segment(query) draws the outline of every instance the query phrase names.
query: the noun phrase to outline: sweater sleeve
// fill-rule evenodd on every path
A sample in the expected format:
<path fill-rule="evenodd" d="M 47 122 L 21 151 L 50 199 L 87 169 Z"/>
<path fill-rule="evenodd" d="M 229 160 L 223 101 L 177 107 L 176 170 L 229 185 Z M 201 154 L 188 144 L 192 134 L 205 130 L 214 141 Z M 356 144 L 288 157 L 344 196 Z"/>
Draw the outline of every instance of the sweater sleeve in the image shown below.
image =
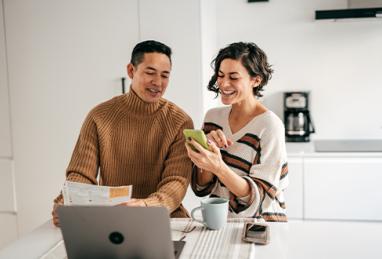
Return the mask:
<path fill-rule="evenodd" d="M 191 176 L 192 164 L 187 155 L 187 151 L 185 147 L 185 140 L 183 134 L 183 129 L 189 128 L 190 129 L 194 127 L 191 119 L 188 119 L 179 129 L 174 140 L 169 149 L 167 158 L 165 161 L 161 179 L 157 187 L 157 191 L 149 195 L 149 197 L 144 200 L 147 206 L 165 206 L 169 211 L 171 213 L 179 207 L 186 193 L 190 180 Z"/>
<path fill-rule="evenodd" d="M 197 175 L 198 173 L 197 168 L 194 164 L 192 172 L 191 187 L 196 196 L 201 197 L 205 196 L 210 195 L 216 186 L 217 182 L 217 178 L 214 174 L 212 181 L 206 185 L 205 186 L 201 186 L 197 184 Z"/>
<path fill-rule="evenodd" d="M 70 181 L 77 182 L 92 184 L 97 184 L 97 176 L 99 164 L 99 149 L 97 129 L 96 125 L 92 117 L 92 113 L 89 113 L 85 120 L 83 124 L 68 167 L 66 171 L 66 180 Z M 61 203 L 63 200 L 62 193 L 53 201 L 56 203 Z"/>
<path fill-rule="evenodd" d="M 248 176 L 244 176 L 251 188 L 251 196 L 249 199 L 248 203 L 244 203 L 240 198 L 235 198 L 238 205 L 235 213 L 243 217 L 253 216 L 260 208 L 266 196 L 271 200 L 275 200 L 277 195 L 285 188 L 280 182 L 283 177 L 282 172 L 286 164 L 286 154 L 284 134 L 284 130 L 283 126 L 276 123 L 271 123 L 274 125 L 268 125 L 268 129 L 261 138 L 259 154 L 257 156 L 254 163 L 250 169 L 250 172 Z"/>

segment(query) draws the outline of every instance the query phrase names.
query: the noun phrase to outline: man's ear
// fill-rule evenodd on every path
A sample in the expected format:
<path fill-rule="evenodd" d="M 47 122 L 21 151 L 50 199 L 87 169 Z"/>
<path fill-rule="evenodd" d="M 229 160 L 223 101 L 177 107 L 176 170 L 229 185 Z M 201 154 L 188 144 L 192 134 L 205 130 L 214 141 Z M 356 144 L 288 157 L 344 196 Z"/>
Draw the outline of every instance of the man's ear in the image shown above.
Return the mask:
<path fill-rule="evenodd" d="M 133 64 L 129 63 L 127 66 L 127 73 L 130 79 L 134 79 L 133 78 L 135 71 L 135 66 L 134 68 Z"/>

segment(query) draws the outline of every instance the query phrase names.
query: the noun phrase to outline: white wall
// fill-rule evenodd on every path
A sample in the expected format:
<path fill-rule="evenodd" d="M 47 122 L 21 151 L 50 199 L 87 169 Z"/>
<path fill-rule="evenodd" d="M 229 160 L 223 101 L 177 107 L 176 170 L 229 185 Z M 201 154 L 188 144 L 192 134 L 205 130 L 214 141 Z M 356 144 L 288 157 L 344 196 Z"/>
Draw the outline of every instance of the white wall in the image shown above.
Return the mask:
<path fill-rule="evenodd" d="M 200 14 L 199 1 L 194 1 L 180 0 L 176 1 L 172 0 L 139 0 L 139 6 L 140 40 L 155 39 L 166 43 L 173 49 L 173 62 L 172 73 L 169 86 L 164 97 L 181 106 L 193 119 L 196 127 L 200 127 L 203 112 L 202 103 L 201 72 L 201 57 Z"/>
<path fill-rule="evenodd" d="M 0 0 L 0 124 L 1 122 L 0 131 L 0 158 L 10 158 L 12 153 L 11 144 L 10 116 L 9 105 L 9 96 L 7 76 L 6 50 L 5 39 L 5 31 L 2 2 Z"/>
<path fill-rule="evenodd" d="M 217 24 L 217 4 L 218 4 L 216 0 L 209 0 L 207 1 L 201 1 L 200 11 L 201 33 L 202 46 L 201 50 L 202 62 L 202 79 L 203 101 L 203 115 L 210 109 L 217 106 L 221 105 L 220 97 L 216 98 L 216 94 L 206 89 L 212 75 L 214 71 L 211 65 L 212 60 L 214 59 L 218 52 L 219 46 L 217 46 L 217 32 L 216 28 Z"/>
<path fill-rule="evenodd" d="M 138 28 L 137 1 L 114 0 L 106 3 L 102 0 L 71 1 L 48 0 L 27 1 L 23 0 L 4 0 L 9 66 L 9 80 L 13 129 L 14 159 L 18 208 L 19 233 L 24 234 L 51 217 L 52 202 L 62 186 L 64 179 L 64 173 L 68 163 L 83 120 L 90 109 L 99 103 L 121 93 L 121 77 L 126 76 L 125 67 L 129 60 L 132 48 L 138 40 Z"/>
<path fill-rule="evenodd" d="M 281 92 L 293 90 L 311 91 L 311 110 L 317 133 L 313 137 L 318 138 L 382 138 L 382 117 L 378 114 L 382 109 L 381 95 L 382 91 L 380 74 L 382 66 L 382 19 L 342 21 L 314 21 L 314 10 L 324 9 L 347 8 L 347 1 L 333 0 L 310 1 L 300 0 L 276 0 L 260 3 L 249 3 L 245 0 L 227 0 L 219 2 L 217 9 L 217 18 L 218 46 L 223 46 L 234 41 L 252 41 L 256 43 L 266 52 L 275 72 L 273 78 L 266 87 L 264 102 L 281 116 L 282 112 L 282 103 Z"/>
<path fill-rule="evenodd" d="M 348 6 L 351 8 L 359 8 L 376 7 L 381 7 L 382 5 L 382 0 L 348 0 Z"/>
<path fill-rule="evenodd" d="M 14 174 L 12 156 L 11 127 L 10 115 L 9 98 L 8 79 L 7 60 L 5 38 L 5 33 L 3 5 L 2 1 L 0 1 L 0 234 L 0 249 L 16 239 L 18 235 L 17 228 L 17 224 L 16 205 L 14 183 Z"/>

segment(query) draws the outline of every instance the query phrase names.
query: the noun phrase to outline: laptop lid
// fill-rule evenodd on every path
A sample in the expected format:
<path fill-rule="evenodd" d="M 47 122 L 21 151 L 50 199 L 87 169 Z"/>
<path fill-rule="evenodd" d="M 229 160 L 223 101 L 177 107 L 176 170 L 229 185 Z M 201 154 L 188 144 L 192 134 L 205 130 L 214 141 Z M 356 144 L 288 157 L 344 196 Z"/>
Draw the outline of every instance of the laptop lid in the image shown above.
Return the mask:
<path fill-rule="evenodd" d="M 174 258 L 174 248 L 171 239 L 171 235 L 168 211 L 162 207 L 134 207 L 116 206 L 112 207 L 98 206 L 59 206 L 58 213 L 62 232 L 67 253 L 69 259 L 84 258 L 132 258 L 136 259 L 157 258 Z"/>

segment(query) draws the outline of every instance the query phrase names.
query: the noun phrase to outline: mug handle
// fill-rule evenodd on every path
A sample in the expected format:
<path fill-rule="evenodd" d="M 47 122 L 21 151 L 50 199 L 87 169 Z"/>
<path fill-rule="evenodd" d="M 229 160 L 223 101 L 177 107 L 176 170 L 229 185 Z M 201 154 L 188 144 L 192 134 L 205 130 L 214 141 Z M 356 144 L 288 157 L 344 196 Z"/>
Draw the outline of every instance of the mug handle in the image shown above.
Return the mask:
<path fill-rule="evenodd" d="M 192 208 L 191 215 L 192 220 L 200 223 L 204 225 L 205 225 L 205 222 L 202 221 L 197 219 L 194 217 L 194 213 L 198 210 L 202 210 L 204 209 L 200 206 L 198 207 L 197 207 L 193 209 Z"/>

